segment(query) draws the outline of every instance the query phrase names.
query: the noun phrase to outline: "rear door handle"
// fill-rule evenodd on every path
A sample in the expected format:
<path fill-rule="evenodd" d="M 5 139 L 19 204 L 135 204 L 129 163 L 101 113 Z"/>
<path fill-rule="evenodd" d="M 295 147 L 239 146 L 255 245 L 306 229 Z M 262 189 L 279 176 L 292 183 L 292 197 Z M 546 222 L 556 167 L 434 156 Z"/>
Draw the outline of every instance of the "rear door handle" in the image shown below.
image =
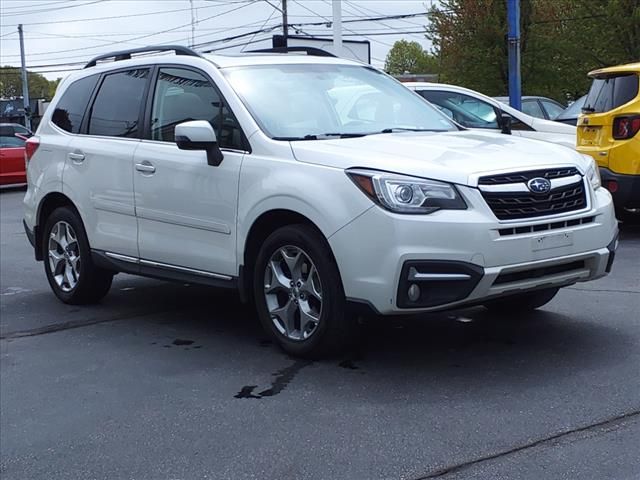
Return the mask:
<path fill-rule="evenodd" d="M 144 173 L 148 173 L 150 174 L 155 173 L 155 166 L 153 166 L 150 162 L 144 161 L 140 163 L 135 164 L 135 166 L 136 170 Z"/>
<path fill-rule="evenodd" d="M 85 160 L 85 156 L 83 153 L 71 152 L 72 153 L 68 153 L 68 158 L 75 163 L 81 163 Z"/>

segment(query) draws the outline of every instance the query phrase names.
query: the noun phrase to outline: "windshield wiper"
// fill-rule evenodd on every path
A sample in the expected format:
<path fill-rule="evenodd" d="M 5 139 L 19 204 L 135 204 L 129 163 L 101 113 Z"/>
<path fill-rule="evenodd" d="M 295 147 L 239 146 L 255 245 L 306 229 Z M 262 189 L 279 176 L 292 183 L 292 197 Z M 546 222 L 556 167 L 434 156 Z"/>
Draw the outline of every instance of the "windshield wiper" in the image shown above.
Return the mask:
<path fill-rule="evenodd" d="M 398 127 L 395 127 L 391 128 L 387 128 L 380 131 L 379 133 L 385 134 L 390 133 L 401 132 L 405 131 L 412 132 L 441 132 L 446 131 L 448 130 L 436 129 L 428 129 L 412 128 Z"/>
<path fill-rule="evenodd" d="M 296 137 L 273 137 L 274 140 L 292 141 L 309 140 L 318 140 L 334 138 L 354 138 L 369 135 L 369 133 L 325 133 L 323 134 L 309 134 L 304 136 Z"/>
<path fill-rule="evenodd" d="M 593 113 L 595 112 L 595 108 L 590 106 L 584 106 L 581 108 L 582 112 L 589 113 Z"/>

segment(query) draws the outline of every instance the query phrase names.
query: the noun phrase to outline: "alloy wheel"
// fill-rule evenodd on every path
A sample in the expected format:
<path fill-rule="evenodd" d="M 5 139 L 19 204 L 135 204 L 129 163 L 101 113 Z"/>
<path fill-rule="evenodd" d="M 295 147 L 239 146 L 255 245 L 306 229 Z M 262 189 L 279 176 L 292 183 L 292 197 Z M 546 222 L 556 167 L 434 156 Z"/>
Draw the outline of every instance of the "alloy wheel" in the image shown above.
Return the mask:
<path fill-rule="evenodd" d="M 58 221 L 53 227 L 49 236 L 48 245 L 48 258 L 51 275 L 60 289 L 65 292 L 69 292 L 75 288 L 80 278 L 80 270 L 81 262 L 79 246 L 76 233 L 69 223 L 62 221 Z"/>
<path fill-rule="evenodd" d="M 280 333 L 291 340 L 306 340 L 316 331 L 320 321 L 322 310 L 322 285 L 319 273 L 309 255 L 300 248 L 295 246 L 284 246 L 273 253 L 265 268 L 264 279 L 264 292 L 267 308 L 273 324 Z"/>

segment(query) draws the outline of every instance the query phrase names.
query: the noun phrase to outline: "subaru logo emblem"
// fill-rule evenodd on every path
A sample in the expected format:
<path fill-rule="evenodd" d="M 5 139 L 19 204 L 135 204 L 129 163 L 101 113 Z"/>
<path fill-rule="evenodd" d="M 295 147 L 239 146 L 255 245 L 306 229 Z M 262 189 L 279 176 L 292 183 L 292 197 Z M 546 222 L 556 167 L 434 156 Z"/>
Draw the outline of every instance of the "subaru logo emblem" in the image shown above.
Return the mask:
<path fill-rule="evenodd" d="M 528 181 L 527 185 L 530 191 L 535 194 L 544 194 L 548 193 L 551 189 L 551 182 L 544 178 L 538 177 L 532 179 Z"/>

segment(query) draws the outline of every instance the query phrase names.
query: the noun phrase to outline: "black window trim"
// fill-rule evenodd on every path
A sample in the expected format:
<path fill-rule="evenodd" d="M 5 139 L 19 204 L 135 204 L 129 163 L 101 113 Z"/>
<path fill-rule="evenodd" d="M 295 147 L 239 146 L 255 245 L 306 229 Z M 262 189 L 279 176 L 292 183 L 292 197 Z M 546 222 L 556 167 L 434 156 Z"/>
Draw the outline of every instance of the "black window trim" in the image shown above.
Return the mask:
<path fill-rule="evenodd" d="M 117 139 L 122 140 L 139 140 L 143 139 L 144 127 L 143 123 L 151 78 L 153 77 L 155 65 L 140 65 L 138 66 L 130 66 L 106 71 L 99 74 L 100 76 L 90 98 L 84 113 L 79 135 L 101 138 Z M 139 112 L 138 113 L 138 122 L 143 128 L 138 129 L 138 134 L 134 137 L 126 137 L 98 135 L 88 133 L 89 119 L 97 96 L 104 82 L 105 78 L 109 75 L 120 73 L 133 70 L 142 70 L 144 69 L 149 70 L 149 75 L 143 93 Z"/>
<path fill-rule="evenodd" d="M 63 134 L 73 136 L 82 135 L 86 117 L 89 105 L 92 105 L 93 100 L 97 90 L 98 86 L 101 82 L 101 73 L 94 73 L 90 75 L 83 76 L 72 81 L 65 89 L 51 111 L 48 121 L 50 126 Z M 61 101 L 72 86 L 78 82 L 85 79 L 86 79 L 92 77 L 98 77 L 83 111 L 79 131 L 78 133 L 69 132 L 57 125 L 53 120 L 53 114 L 58 107 Z"/>
<path fill-rule="evenodd" d="M 141 139 L 145 141 L 157 142 L 164 144 L 174 144 L 174 142 L 169 142 L 161 140 L 155 140 L 151 138 L 151 117 L 155 92 L 160 69 L 173 68 L 188 70 L 201 75 L 206 78 L 224 103 L 240 129 L 242 141 L 244 149 L 240 150 L 226 147 L 220 147 L 221 151 L 250 154 L 252 150 L 250 143 L 228 102 L 217 86 L 216 82 L 204 71 L 199 68 L 187 65 L 176 63 L 160 63 L 154 65 L 150 85 L 146 94 L 146 105 L 144 113 L 144 119 Z"/>

